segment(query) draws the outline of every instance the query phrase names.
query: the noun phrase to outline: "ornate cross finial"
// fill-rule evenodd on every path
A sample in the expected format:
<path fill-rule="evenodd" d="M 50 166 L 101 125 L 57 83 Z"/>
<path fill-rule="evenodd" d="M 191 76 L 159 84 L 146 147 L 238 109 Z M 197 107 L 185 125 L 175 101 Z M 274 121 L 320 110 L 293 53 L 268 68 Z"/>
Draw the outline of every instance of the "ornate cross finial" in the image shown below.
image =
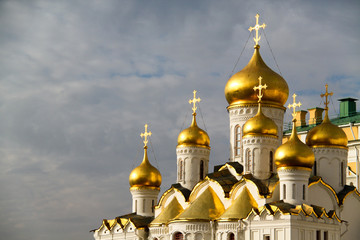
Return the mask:
<path fill-rule="evenodd" d="M 259 90 L 259 94 L 256 96 L 259 98 L 258 102 L 261 102 L 261 100 L 263 96 L 262 89 L 266 89 L 267 87 L 267 85 L 266 84 L 262 85 L 261 84 L 262 77 L 260 75 L 258 79 L 259 81 L 259 85 L 254 87 L 253 89 L 254 91 Z"/>
<path fill-rule="evenodd" d="M 196 98 L 196 92 L 198 91 L 194 90 L 193 93 L 194 96 L 192 100 L 191 98 L 189 101 L 189 104 L 193 104 L 192 111 L 193 109 L 193 114 L 197 113 L 196 112 L 197 106 L 196 108 L 196 103 L 201 101 L 201 100 L 200 98 Z"/>
<path fill-rule="evenodd" d="M 324 101 L 325 105 L 325 110 L 327 111 L 328 109 L 329 100 L 328 102 L 328 96 L 332 96 L 333 94 L 333 92 L 330 92 L 329 94 L 328 89 L 328 84 L 325 85 L 326 89 L 325 93 L 320 95 L 322 97 L 326 96 L 325 97 L 325 103 Z"/>
<path fill-rule="evenodd" d="M 291 108 L 293 108 L 293 112 L 292 114 L 294 120 L 296 116 L 296 107 L 300 107 L 302 105 L 301 102 L 296 103 L 296 96 L 297 96 L 294 92 L 293 97 L 293 104 L 289 104 L 288 106 L 289 110 Z"/>
<path fill-rule="evenodd" d="M 145 147 L 147 147 L 148 139 L 147 137 L 152 135 L 153 134 L 149 131 L 148 133 L 147 130 L 148 125 L 146 123 L 145 125 L 145 132 L 140 134 L 140 135 L 143 139 L 144 136 L 144 142 L 143 140 L 144 146 Z"/>
<path fill-rule="evenodd" d="M 255 42 L 255 45 L 258 45 L 258 43 L 261 38 L 262 37 L 258 36 L 258 32 L 260 28 L 263 28 L 263 30 L 266 26 L 266 24 L 264 23 L 261 25 L 260 26 L 258 22 L 259 18 L 259 14 L 258 14 L 255 16 L 256 20 L 256 25 L 254 27 L 250 27 L 249 29 L 250 33 L 253 29 L 254 30 L 256 31 L 256 36 L 257 37 L 253 38 Z"/>

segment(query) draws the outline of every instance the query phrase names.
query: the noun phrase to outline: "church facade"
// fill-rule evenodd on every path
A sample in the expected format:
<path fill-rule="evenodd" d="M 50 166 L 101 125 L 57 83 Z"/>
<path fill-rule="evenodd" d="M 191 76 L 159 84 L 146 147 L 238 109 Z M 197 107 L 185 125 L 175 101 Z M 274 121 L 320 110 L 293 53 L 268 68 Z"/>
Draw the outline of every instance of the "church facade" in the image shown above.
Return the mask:
<path fill-rule="evenodd" d="M 296 95 L 292 94 L 293 102 L 287 107 L 292 108 L 292 129 L 284 135 L 283 128 L 285 109 L 284 105 L 289 97 L 289 90 L 286 80 L 267 66 L 261 57 L 258 32 L 265 24 L 259 25 L 257 14 L 255 26 L 248 29 L 256 31 L 254 53 L 247 66 L 230 78 L 225 87 L 225 96 L 229 104 L 227 108 L 230 121 L 230 161 L 214 167 L 214 171 L 209 173 L 210 138 L 206 132 L 198 127 L 196 120 L 196 103 L 200 101 L 196 96 L 196 90 L 191 101 L 193 114 L 191 124 L 179 134 L 176 150 L 177 158 L 177 178 L 175 183 L 160 196 L 161 174 L 149 161 L 147 154 L 147 146 L 148 138 L 151 134 L 145 124 L 144 141 L 144 155 L 142 163 L 132 171 L 129 178 L 130 190 L 133 198 L 132 213 L 120 216 L 110 220 L 104 219 L 100 227 L 93 231 L 94 239 L 171 240 L 309 240 L 347 240 L 360 239 L 360 194 L 354 185 L 346 185 L 348 170 L 348 138 L 342 128 L 332 123 L 328 115 L 328 97 L 333 94 L 326 89 L 322 95 L 325 99 L 325 116 L 323 120 L 308 130 L 304 136 L 298 131 L 301 127 L 301 119 L 296 109 L 302 104 L 296 101 Z"/>

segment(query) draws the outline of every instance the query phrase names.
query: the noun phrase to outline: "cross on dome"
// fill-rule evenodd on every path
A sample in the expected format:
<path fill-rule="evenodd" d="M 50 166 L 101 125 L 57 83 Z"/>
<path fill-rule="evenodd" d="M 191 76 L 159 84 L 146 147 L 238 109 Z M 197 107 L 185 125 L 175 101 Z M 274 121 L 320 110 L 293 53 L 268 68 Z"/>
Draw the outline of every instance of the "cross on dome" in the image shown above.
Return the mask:
<path fill-rule="evenodd" d="M 293 104 L 289 104 L 288 106 L 289 110 L 291 108 L 293 108 L 293 114 L 292 112 L 293 120 L 294 122 L 296 115 L 296 107 L 300 107 L 302 105 L 301 102 L 296 103 L 296 96 L 297 96 L 294 92 L 293 97 Z"/>
<path fill-rule="evenodd" d="M 262 89 L 266 89 L 267 87 L 267 85 L 266 84 L 262 85 L 261 84 L 262 77 L 260 75 L 258 79 L 259 81 L 259 85 L 254 87 L 254 89 L 253 87 L 254 91 L 259 90 L 259 94 L 256 96 L 259 98 L 258 102 L 261 102 L 261 100 L 263 96 L 263 94 Z"/>
<path fill-rule="evenodd" d="M 255 42 L 255 45 L 258 45 L 258 43 L 261 38 L 258 34 L 259 29 L 262 28 L 264 29 L 266 26 L 266 24 L 264 23 L 261 25 L 260 26 L 258 22 L 259 18 L 259 14 L 258 14 L 255 16 L 256 20 L 256 25 L 254 27 L 250 27 L 249 30 L 251 33 L 253 29 L 254 31 L 255 29 L 256 35 L 256 36 L 257 37 L 253 38 Z"/>
<path fill-rule="evenodd" d="M 144 147 L 147 147 L 148 139 L 147 137 L 152 135 L 151 131 L 147 132 L 147 128 L 148 126 L 149 125 L 145 124 L 145 132 L 140 134 L 141 137 L 144 138 L 143 144 L 144 142 Z"/>
<path fill-rule="evenodd" d="M 328 109 L 329 100 L 328 102 L 328 96 L 332 96 L 333 94 L 333 92 L 330 92 L 329 94 L 328 89 L 328 84 L 325 85 L 326 90 L 325 93 L 320 95 L 322 97 L 326 96 L 325 97 L 325 103 L 324 101 L 325 107 L 325 111 L 329 110 Z"/>
<path fill-rule="evenodd" d="M 192 111 L 193 109 L 193 114 L 196 114 L 196 108 L 197 110 L 196 103 L 201 101 L 201 100 L 200 98 L 196 98 L 196 92 L 198 91 L 194 90 L 193 93 L 194 96 L 192 100 L 191 98 L 189 101 L 189 104 L 193 104 Z"/>

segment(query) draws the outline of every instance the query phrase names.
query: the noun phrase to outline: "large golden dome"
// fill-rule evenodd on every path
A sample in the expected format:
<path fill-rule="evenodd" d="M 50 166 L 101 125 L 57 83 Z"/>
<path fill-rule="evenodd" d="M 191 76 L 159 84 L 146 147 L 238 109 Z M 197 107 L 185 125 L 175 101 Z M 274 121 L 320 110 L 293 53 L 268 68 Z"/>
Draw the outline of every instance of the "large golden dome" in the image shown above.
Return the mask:
<path fill-rule="evenodd" d="M 302 142 L 298 137 L 296 129 L 295 121 L 294 120 L 292 132 L 290 139 L 287 142 L 283 144 L 276 150 L 275 155 L 275 165 L 279 168 L 293 168 L 300 167 L 310 169 L 313 167 L 315 159 L 314 153 L 313 153 L 312 149 Z"/>
<path fill-rule="evenodd" d="M 345 133 L 342 129 L 335 125 L 330 122 L 327 112 L 326 111 L 325 116 L 325 117 L 322 123 L 309 131 L 306 138 L 306 144 L 311 147 L 322 147 L 326 146 L 339 147 L 345 147 L 347 148 L 348 141 L 347 137 Z"/>
<path fill-rule="evenodd" d="M 265 104 L 271 104 L 282 107 L 286 103 L 289 93 L 289 89 L 287 84 L 285 80 L 278 74 L 272 70 L 266 65 L 261 56 L 259 50 L 260 46 L 256 44 L 253 56 L 247 66 L 240 71 L 233 75 L 228 81 L 225 87 L 225 97 L 229 104 L 229 107 L 234 106 L 241 104 L 257 103 L 257 98 L 256 94 L 253 90 L 253 86 L 255 86 L 258 82 L 258 78 L 260 75 L 264 79 L 263 83 L 269 86 L 264 94 L 262 101 Z"/>
<path fill-rule="evenodd" d="M 151 165 L 148 159 L 147 152 L 147 148 L 145 145 L 144 150 L 144 157 L 142 162 L 139 166 L 132 170 L 129 177 L 129 181 L 131 188 L 136 187 L 141 187 L 158 188 L 160 187 L 162 180 L 161 174 L 160 173 L 158 169 Z"/>
<path fill-rule="evenodd" d="M 261 104 L 259 104 L 259 106 L 257 114 L 246 122 L 244 125 L 243 130 L 243 136 L 245 137 L 250 136 L 254 136 L 258 135 L 263 136 L 268 136 L 277 137 L 278 131 L 278 130 L 277 126 L 273 120 L 267 117 L 262 113 L 261 108 Z"/>
<path fill-rule="evenodd" d="M 193 117 L 191 126 L 190 127 L 185 129 L 179 134 L 178 139 L 178 147 L 181 146 L 190 146 L 203 147 L 210 148 L 210 139 L 207 133 L 203 130 L 198 127 L 196 121 L 196 113 L 193 113 Z"/>

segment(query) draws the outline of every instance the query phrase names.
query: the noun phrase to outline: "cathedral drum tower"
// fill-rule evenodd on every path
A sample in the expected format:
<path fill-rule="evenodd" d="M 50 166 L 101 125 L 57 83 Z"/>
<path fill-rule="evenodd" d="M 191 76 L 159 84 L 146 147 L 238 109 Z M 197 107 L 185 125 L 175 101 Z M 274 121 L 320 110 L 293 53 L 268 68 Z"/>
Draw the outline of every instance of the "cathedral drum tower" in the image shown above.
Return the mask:
<path fill-rule="evenodd" d="M 278 143 L 276 147 L 280 145 L 283 132 L 283 119 L 285 111 L 284 105 L 288 99 L 289 91 L 288 85 L 282 77 L 267 66 L 260 55 L 260 46 L 258 43 L 260 39 L 258 32 L 260 28 L 265 28 L 265 24 L 259 25 L 258 22 L 259 15 L 256 15 L 256 25 L 249 28 L 249 31 L 255 30 L 256 36 L 254 39 L 255 43 L 253 56 L 247 65 L 243 69 L 232 76 L 228 81 L 225 87 L 225 96 L 229 105 L 227 109 L 229 113 L 230 123 L 230 161 L 237 161 L 246 166 L 242 141 L 243 136 L 243 127 L 246 121 L 253 117 L 257 112 L 258 105 L 257 102 L 258 101 L 257 94 L 253 91 L 253 87 L 257 84 L 259 75 L 263 78 L 263 84 L 266 84 L 268 87 L 262 98 L 262 110 L 265 115 L 273 120 L 278 127 Z"/>

